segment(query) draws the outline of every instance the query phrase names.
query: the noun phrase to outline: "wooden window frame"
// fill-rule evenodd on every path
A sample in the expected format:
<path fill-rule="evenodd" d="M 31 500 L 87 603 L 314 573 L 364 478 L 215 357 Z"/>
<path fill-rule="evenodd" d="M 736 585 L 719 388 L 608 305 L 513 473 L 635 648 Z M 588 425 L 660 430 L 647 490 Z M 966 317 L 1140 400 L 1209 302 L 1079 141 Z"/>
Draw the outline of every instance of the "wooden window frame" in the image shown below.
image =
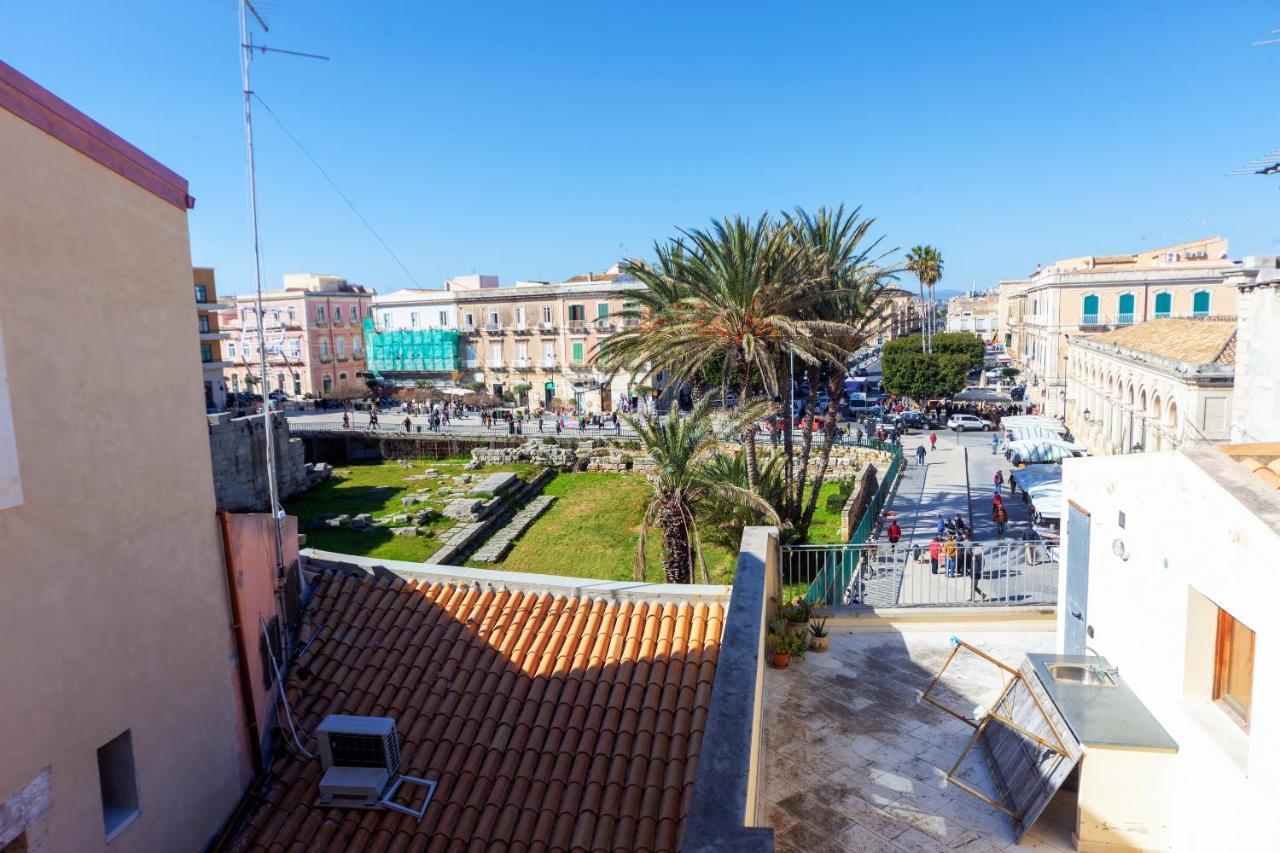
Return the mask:
<path fill-rule="evenodd" d="M 1256 647 L 1256 633 L 1223 609 L 1218 608 L 1215 642 L 1213 690 L 1213 700 L 1227 715 L 1247 732 L 1250 724 L 1253 677 L 1253 660 Z M 1249 673 L 1249 695 L 1242 704 L 1240 698 L 1231 694 L 1228 685 L 1230 666 L 1233 656 L 1237 653 L 1247 654 Z M 1245 650 L 1235 649 L 1234 627 L 1238 622 L 1249 634 L 1249 648 Z"/>

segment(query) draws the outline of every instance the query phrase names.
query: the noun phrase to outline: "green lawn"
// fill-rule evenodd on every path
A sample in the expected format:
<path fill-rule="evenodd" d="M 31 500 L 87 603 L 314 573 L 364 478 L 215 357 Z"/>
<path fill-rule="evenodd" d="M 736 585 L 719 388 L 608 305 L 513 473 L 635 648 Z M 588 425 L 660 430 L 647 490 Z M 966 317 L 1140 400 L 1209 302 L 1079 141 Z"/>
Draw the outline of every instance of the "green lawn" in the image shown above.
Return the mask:
<path fill-rule="evenodd" d="M 429 487 L 434 493 L 442 483 L 451 483 L 442 478 L 461 474 L 469 457 L 457 457 L 449 460 L 414 460 L 412 469 L 408 469 L 393 461 L 348 465 L 336 468 L 332 479 L 287 502 L 284 506 L 289 513 L 297 516 L 303 526 L 313 518 L 325 515 L 371 513 L 375 518 L 409 512 L 400 500 L 419 488 Z M 441 546 L 436 535 L 457 523 L 451 519 L 439 518 L 424 526 L 430 534 L 413 537 L 396 537 L 387 528 L 373 527 L 363 531 L 347 528 L 306 530 L 308 547 L 344 553 L 394 560 L 423 561 Z M 527 480 L 540 469 L 524 463 L 504 466 L 487 466 L 480 472 L 472 472 L 479 477 L 501 471 L 512 471 Z M 407 477 L 421 474 L 428 468 L 439 470 L 440 480 L 410 481 Z M 428 507 L 439 510 L 446 498 L 415 505 L 416 510 Z"/>
<path fill-rule="evenodd" d="M 820 491 L 818 500 L 810 527 L 807 542 L 811 544 L 827 544 L 838 543 L 842 541 L 839 536 L 841 519 L 840 512 L 829 511 L 826 505 L 827 498 L 839 492 L 839 483 L 829 481 L 824 483 Z"/>
<path fill-rule="evenodd" d="M 641 522 L 650 487 L 644 478 L 635 475 L 594 473 L 559 473 L 544 489 L 544 493 L 558 497 L 547 512 L 518 540 L 502 563 L 475 565 L 494 569 L 615 580 L 633 580 L 634 562 Z M 736 555 L 718 546 L 704 542 L 707 565 L 713 583 L 731 583 Z M 664 581 L 661 560 L 660 532 L 652 528 L 648 541 L 648 581 Z"/>

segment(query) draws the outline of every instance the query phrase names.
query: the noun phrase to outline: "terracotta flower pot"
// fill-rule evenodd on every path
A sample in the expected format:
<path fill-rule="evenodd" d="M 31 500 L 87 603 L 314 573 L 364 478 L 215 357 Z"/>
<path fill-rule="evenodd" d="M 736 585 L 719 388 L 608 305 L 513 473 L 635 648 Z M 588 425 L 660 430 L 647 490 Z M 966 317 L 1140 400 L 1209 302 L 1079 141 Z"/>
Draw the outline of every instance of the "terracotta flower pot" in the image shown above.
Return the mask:
<path fill-rule="evenodd" d="M 810 649 L 815 652 L 827 652 L 829 648 L 829 636 L 824 636 L 822 637 L 812 637 L 810 643 Z"/>
<path fill-rule="evenodd" d="M 809 631 L 809 622 L 787 622 L 787 632 L 791 634 L 807 634 Z"/>
<path fill-rule="evenodd" d="M 772 665 L 776 668 L 786 668 L 790 662 L 790 655 L 785 653 L 773 653 L 772 658 Z"/>

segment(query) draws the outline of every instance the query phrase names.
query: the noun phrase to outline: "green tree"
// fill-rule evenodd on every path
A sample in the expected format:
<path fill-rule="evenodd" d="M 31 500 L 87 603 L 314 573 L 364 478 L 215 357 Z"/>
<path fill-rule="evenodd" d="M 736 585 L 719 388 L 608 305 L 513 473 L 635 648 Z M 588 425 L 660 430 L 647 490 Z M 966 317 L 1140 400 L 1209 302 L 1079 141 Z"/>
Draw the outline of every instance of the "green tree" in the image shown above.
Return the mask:
<path fill-rule="evenodd" d="M 944 332 L 933 335 L 931 341 L 930 352 L 937 354 L 951 354 L 964 357 L 969 369 L 977 369 L 983 366 L 985 358 L 985 345 L 982 340 L 973 334 L 961 332 Z"/>
<path fill-rule="evenodd" d="M 930 353 L 919 353 L 919 335 L 906 336 L 886 343 L 882 350 L 883 383 L 889 393 L 921 400 L 941 398 L 964 390 L 969 370 L 982 364 L 982 343 L 975 337 L 959 333 L 944 333 L 936 336 L 937 351 Z M 976 366 L 972 347 L 960 338 L 967 338 L 978 345 Z"/>
<path fill-rule="evenodd" d="M 923 320 L 921 343 L 922 352 L 932 352 L 932 340 L 933 290 L 942 277 L 943 261 L 941 254 L 935 247 L 927 245 L 917 245 L 908 252 L 905 267 L 910 272 L 916 275 L 919 280 L 921 300 L 926 302 Z M 929 296 L 926 301 L 926 289 Z"/>
<path fill-rule="evenodd" d="M 710 399 L 705 399 L 696 405 L 690 415 L 682 418 L 674 408 L 666 417 L 650 420 L 627 417 L 627 422 L 637 433 L 642 445 L 654 462 L 655 468 L 650 480 L 653 490 L 643 518 L 636 559 L 636 580 L 641 581 L 646 577 L 648 530 L 655 524 L 662 533 L 664 575 L 668 583 L 690 583 L 695 558 L 700 567 L 703 582 L 709 582 L 698 531 L 697 509 L 713 496 L 718 501 L 738 505 L 778 522 L 777 515 L 767 501 L 743 487 L 715 476 L 709 466 L 718 453 L 719 440 L 715 433 L 710 415 Z"/>
<path fill-rule="evenodd" d="M 754 404 L 754 385 L 759 382 L 767 396 L 778 397 L 781 353 L 789 352 L 806 364 L 844 357 L 838 344 L 830 339 L 830 323 L 812 319 L 808 309 L 823 298 L 821 280 L 812 266 L 810 252 L 766 215 L 755 221 L 737 216 L 714 222 L 710 228 L 682 231 L 680 237 L 656 247 L 655 264 L 631 260 L 623 268 L 649 288 L 645 295 L 629 291 L 624 296 L 638 304 L 629 316 L 636 321 L 605 341 L 598 349 L 597 358 L 611 370 L 627 369 L 644 379 L 664 370 L 675 385 L 690 381 L 719 365 L 736 379 L 749 484 L 754 491 L 759 479 L 756 439 L 758 418 L 765 408 Z"/>

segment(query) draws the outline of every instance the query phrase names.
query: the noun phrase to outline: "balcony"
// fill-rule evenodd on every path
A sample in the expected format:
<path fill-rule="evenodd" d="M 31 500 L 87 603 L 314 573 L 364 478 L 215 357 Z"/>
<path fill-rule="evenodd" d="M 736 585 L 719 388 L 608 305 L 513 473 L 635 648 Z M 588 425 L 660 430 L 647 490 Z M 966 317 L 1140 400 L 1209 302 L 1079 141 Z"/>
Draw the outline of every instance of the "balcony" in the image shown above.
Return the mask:
<path fill-rule="evenodd" d="M 322 353 L 318 356 L 320 363 L 328 363 L 332 361 L 332 356 L 328 353 Z"/>
<path fill-rule="evenodd" d="M 541 361 L 541 365 L 544 369 L 553 370 L 557 367 L 557 362 L 555 358 L 545 358 Z"/>
<path fill-rule="evenodd" d="M 517 370 L 521 370 L 523 371 L 531 369 L 533 365 L 531 360 L 527 358 L 517 358 L 514 366 Z"/>
<path fill-rule="evenodd" d="M 593 329 L 599 334 L 607 334 L 616 331 L 616 326 L 612 321 L 605 319 L 598 319 L 593 324 Z"/>
<path fill-rule="evenodd" d="M 1117 325 L 1129 325 L 1134 323 L 1135 314 L 1131 311 L 1126 313 L 1121 313 L 1117 315 Z"/>
<path fill-rule="evenodd" d="M 466 325 L 459 329 L 460 333 L 466 335 L 473 335 L 478 333 L 477 327 L 473 325 Z"/>
<path fill-rule="evenodd" d="M 235 306 L 234 304 L 217 301 L 201 301 L 197 300 L 195 304 L 199 311 L 211 311 L 232 310 Z"/>
<path fill-rule="evenodd" d="M 528 335 L 532 333 L 532 329 L 525 324 L 516 324 L 512 330 L 517 335 Z"/>
<path fill-rule="evenodd" d="M 584 334 L 587 332 L 585 321 L 581 320 L 575 320 L 571 319 L 569 322 L 569 332 L 572 334 Z"/>
<path fill-rule="evenodd" d="M 199 331 L 199 340 L 209 342 L 214 341 L 225 340 L 230 338 L 229 332 L 221 330 Z"/>
<path fill-rule="evenodd" d="M 464 368 L 474 369 L 480 366 L 478 359 L 472 358 L 470 359 L 464 359 L 463 364 Z"/>
<path fill-rule="evenodd" d="M 538 331 L 544 334 L 556 332 L 556 326 L 554 322 L 542 322 L 538 324 Z"/>
<path fill-rule="evenodd" d="M 503 331 L 503 326 L 499 323 L 487 323 L 484 327 L 484 332 L 487 334 L 501 334 Z"/>

